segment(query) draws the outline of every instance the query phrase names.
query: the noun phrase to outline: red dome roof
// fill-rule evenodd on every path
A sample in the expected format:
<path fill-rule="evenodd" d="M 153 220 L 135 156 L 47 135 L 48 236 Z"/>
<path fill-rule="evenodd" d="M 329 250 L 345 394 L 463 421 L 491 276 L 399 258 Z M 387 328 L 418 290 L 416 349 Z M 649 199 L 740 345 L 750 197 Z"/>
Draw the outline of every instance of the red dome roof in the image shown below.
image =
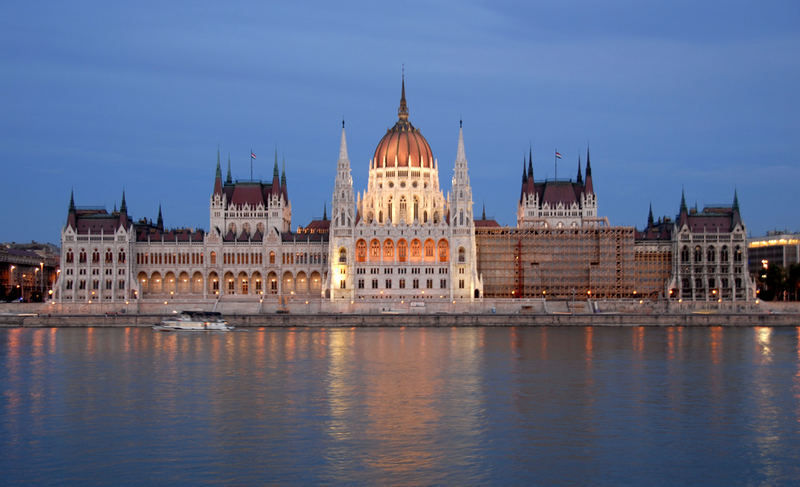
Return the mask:
<path fill-rule="evenodd" d="M 431 148 L 422 134 L 408 120 L 408 109 L 406 104 L 403 80 L 400 105 L 398 112 L 399 120 L 384 136 L 379 143 L 375 151 L 372 163 L 372 168 L 393 167 L 415 167 L 432 168 L 434 164 Z"/>

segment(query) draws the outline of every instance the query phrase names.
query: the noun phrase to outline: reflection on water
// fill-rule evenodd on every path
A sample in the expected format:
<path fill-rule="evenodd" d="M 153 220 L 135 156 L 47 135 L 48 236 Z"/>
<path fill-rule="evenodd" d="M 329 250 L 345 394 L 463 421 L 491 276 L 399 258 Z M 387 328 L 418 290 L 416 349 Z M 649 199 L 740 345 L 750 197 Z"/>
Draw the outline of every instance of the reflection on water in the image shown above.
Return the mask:
<path fill-rule="evenodd" d="M 511 328 L 263 329 L 217 334 L 155 333 L 148 329 L 0 329 L 0 466 L 5 482 L 142 484 L 227 482 L 243 484 L 562 484 L 787 484 L 800 477 L 800 328 L 591 328 Z"/>

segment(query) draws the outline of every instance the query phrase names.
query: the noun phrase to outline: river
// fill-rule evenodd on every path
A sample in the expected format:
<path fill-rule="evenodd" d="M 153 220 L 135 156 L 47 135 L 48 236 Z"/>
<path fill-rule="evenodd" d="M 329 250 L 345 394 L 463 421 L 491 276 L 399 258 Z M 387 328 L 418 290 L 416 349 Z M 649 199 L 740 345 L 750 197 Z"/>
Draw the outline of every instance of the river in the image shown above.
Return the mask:
<path fill-rule="evenodd" d="M 254 329 L 224 333 L 163 333 L 144 328 L 0 328 L 0 484 L 151 485 L 788 485 L 800 483 L 800 327 L 764 328 L 598 327 L 510 328 Z"/>

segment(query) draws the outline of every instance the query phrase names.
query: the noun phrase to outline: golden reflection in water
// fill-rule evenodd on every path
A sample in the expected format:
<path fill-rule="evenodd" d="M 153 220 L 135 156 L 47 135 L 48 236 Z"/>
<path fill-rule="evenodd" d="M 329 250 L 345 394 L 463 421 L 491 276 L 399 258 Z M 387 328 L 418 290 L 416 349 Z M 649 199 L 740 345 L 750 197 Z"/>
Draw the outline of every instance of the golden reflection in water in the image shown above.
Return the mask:
<path fill-rule="evenodd" d="M 587 326 L 584 328 L 585 348 L 585 357 L 588 367 L 591 368 L 593 356 L 593 326 Z"/>
<path fill-rule="evenodd" d="M 644 348 L 644 336 L 645 330 L 644 326 L 637 326 L 634 331 L 634 349 L 637 353 L 637 358 L 642 359 Z"/>
<path fill-rule="evenodd" d="M 670 362 L 674 360 L 675 354 L 675 327 L 667 327 L 667 358 Z"/>
<path fill-rule="evenodd" d="M 762 356 L 762 360 L 766 363 L 771 362 L 772 358 L 771 342 L 772 328 L 768 327 L 755 327 L 755 335 L 758 351 Z"/>
<path fill-rule="evenodd" d="M 721 326 L 714 326 L 709 328 L 710 338 L 710 350 L 712 362 L 715 365 L 719 365 L 722 346 L 722 336 L 723 332 Z"/>
<path fill-rule="evenodd" d="M 796 329 L 796 339 L 797 371 L 795 375 L 795 394 L 797 409 L 795 416 L 797 421 L 800 425 L 800 325 Z"/>
<path fill-rule="evenodd" d="M 327 427 L 329 435 L 336 440 L 358 440 L 369 445 L 367 452 L 360 460 L 366 468 L 380 470 L 389 478 L 408 478 L 441 460 L 441 445 L 436 444 L 434 430 L 444 427 L 453 431 L 454 448 L 471 448 L 476 444 L 479 428 L 476 417 L 481 409 L 479 364 L 481 359 L 479 344 L 483 341 L 483 329 L 436 330 L 416 329 L 411 333 L 387 330 L 334 331 L 328 339 L 328 401 L 331 419 Z M 332 459 L 338 459 L 351 452 L 344 441 L 334 441 L 326 456 Z M 454 395 L 460 398 L 455 409 L 449 399 Z M 456 374 L 445 366 L 451 363 L 459 370 Z M 359 364 L 369 364 L 365 371 Z"/>
<path fill-rule="evenodd" d="M 50 335 L 49 346 L 50 344 L 49 352 L 50 354 L 54 354 L 56 349 L 57 329 L 58 328 L 52 327 L 54 328 L 50 328 Z"/>
<path fill-rule="evenodd" d="M 86 349 L 89 355 L 94 355 L 95 351 L 94 346 L 95 345 L 94 328 L 90 326 L 86 330 L 87 339 L 86 344 Z"/>
<path fill-rule="evenodd" d="M 288 329 L 286 335 L 285 344 L 284 348 L 287 362 L 294 362 L 295 358 L 296 350 L 296 332 L 297 334 L 296 328 L 292 327 Z"/>

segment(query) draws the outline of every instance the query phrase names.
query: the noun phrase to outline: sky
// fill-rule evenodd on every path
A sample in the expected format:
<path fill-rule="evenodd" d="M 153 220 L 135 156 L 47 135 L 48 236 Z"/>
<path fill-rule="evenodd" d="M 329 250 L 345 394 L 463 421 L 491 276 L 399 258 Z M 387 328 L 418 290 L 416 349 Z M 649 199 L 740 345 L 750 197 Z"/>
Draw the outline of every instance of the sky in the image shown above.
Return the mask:
<path fill-rule="evenodd" d="M 325 203 L 330 207 L 343 118 L 356 192 L 366 189 L 369 160 L 383 134 L 396 122 L 403 65 L 410 120 L 427 139 L 439 164 L 440 185 L 447 194 L 453 170 L 461 118 L 477 216 L 483 209 L 503 225 L 515 225 L 523 159 L 532 146 L 535 179 L 575 177 L 578 157 L 590 147 L 598 213 L 614 225 L 645 226 L 649 204 L 656 216 L 676 216 L 683 190 L 689 205 L 731 204 L 735 190 L 749 234 L 759 236 L 770 230 L 800 231 L 796 199 L 800 174 L 800 94 L 800 1 L 716 1 L 653 0 L 469 1 L 399 2 L 160 2 L 3 2 L 0 6 L 0 185 L 0 241 L 59 242 L 72 190 L 77 206 L 118 206 L 124 188 L 130 216 L 155 219 L 161 204 L 166 227 L 209 228 L 208 208 L 219 147 L 225 167 L 229 153 L 234 178 L 250 179 L 250 149 L 256 154 L 254 177 L 271 180 L 275 151 L 286 166 L 293 229 L 321 216 Z M 564 155 L 555 168 L 554 150 Z"/>

